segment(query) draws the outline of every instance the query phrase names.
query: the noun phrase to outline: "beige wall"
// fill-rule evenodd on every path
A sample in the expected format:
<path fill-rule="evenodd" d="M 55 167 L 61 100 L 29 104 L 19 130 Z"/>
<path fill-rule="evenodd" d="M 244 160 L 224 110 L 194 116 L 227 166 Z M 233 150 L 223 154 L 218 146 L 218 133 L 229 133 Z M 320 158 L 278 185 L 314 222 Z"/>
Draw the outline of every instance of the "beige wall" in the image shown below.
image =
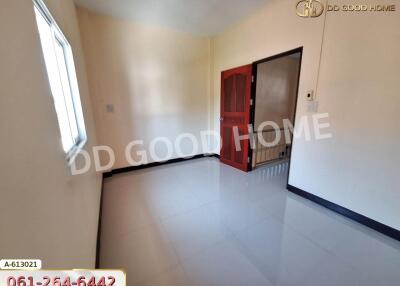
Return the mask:
<path fill-rule="evenodd" d="M 150 141 L 159 136 L 174 140 L 180 133 L 191 132 L 199 138 L 201 130 L 208 130 L 210 95 L 209 87 L 210 67 L 210 42 L 208 38 L 196 37 L 167 29 L 143 25 L 110 17 L 97 15 L 83 8 L 78 11 L 88 70 L 90 86 L 99 141 L 99 144 L 110 146 L 116 154 L 116 163 L 114 168 L 124 167 L 129 165 L 125 158 L 125 147 L 133 140 L 143 140 L 145 145 L 132 150 L 148 150 Z M 182 144 L 182 153 L 190 154 L 192 143 L 184 140 Z M 158 155 L 163 158 L 167 152 L 163 144 L 159 144 L 156 149 Z M 114 104 L 114 113 L 106 112 L 106 104 Z M 134 159 L 140 161 L 141 156 L 134 156 Z M 172 157 L 181 157 L 175 153 Z M 154 161 L 148 158 L 147 162 Z M 200 149 L 198 153 L 203 153 Z"/>
<path fill-rule="evenodd" d="M 305 94 L 310 89 L 317 90 L 320 112 L 329 112 L 333 139 L 324 141 L 295 140 L 289 183 L 400 230 L 399 192 L 397 181 L 400 133 L 397 127 L 400 102 L 398 94 L 400 78 L 400 46 L 399 13 L 367 15 L 337 14 L 328 15 L 324 34 L 324 16 L 314 19 L 301 19 L 294 14 L 294 0 L 274 0 L 252 16 L 211 41 L 168 30 L 135 24 L 95 15 L 84 11 L 79 12 L 92 98 L 90 98 L 76 12 L 72 1 L 47 0 L 48 6 L 72 45 L 89 141 L 85 148 L 89 150 L 96 142 L 94 121 L 92 117 L 91 100 L 100 144 L 111 145 L 117 152 L 117 168 L 127 165 L 122 156 L 126 143 L 134 139 L 143 139 L 147 145 L 154 136 L 164 136 L 174 139 L 181 132 L 198 132 L 209 127 L 219 130 L 219 99 L 221 71 L 304 45 L 297 118 L 308 114 Z M 43 259 L 45 268 L 89 268 L 94 266 L 101 177 L 93 171 L 81 176 L 70 176 L 61 145 L 57 120 L 48 83 L 31 1 L 23 0 L 5 0 L 0 11 L 0 129 L 2 136 L 0 155 L 0 257 L 15 258 L 33 257 Z M 105 113 L 105 104 L 115 104 L 115 113 Z"/>
<path fill-rule="evenodd" d="M 271 1 L 263 8 L 231 29 L 213 39 L 214 52 L 213 101 L 211 105 L 212 123 L 214 128 L 219 132 L 220 94 L 220 75 L 221 71 L 243 65 L 302 46 L 304 46 L 301 77 L 300 79 L 299 94 L 305 94 L 307 90 L 316 88 L 317 76 L 323 29 L 323 17 L 316 18 L 311 21 L 300 18 L 294 12 L 294 1 L 290 0 L 284 0 L 280 1 Z M 306 103 L 299 101 L 298 109 L 300 114 L 306 113 Z"/>
<path fill-rule="evenodd" d="M 397 11 L 393 13 L 352 14 L 346 13 L 328 14 L 326 22 L 319 83 L 318 85 L 319 111 L 329 113 L 333 139 L 313 143 L 306 149 L 297 144 L 291 170 L 290 183 L 296 186 L 400 230 L 400 191 L 398 179 L 400 156 L 399 148 L 400 134 L 399 123 L 400 101 L 400 1 L 380 1 L 380 4 L 397 4 Z M 350 2 L 346 1 L 334 1 L 340 5 Z"/>
<path fill-rule="evenodd" d="M 213 109 L 215 130 L 219 130 L 220 71 L 245 64 L 304 45 L 304 50 L 297 108 L 296 122 L 302 115 L 312 115 L 307 112 L 306 92 L 311 89 L 315 89 L 319 105 L 319 112 L 329 112 L 333 140 L 307 141 L 301 138 L 295 139 L 289 183 L 300 188 L 395 228 L 400 229 L 400 210 L 398 206 L 400 195 L 397 179 L 398 165 L 400 154 L 398 150 L 400 135 L 397 125 L 400 108 L 399 90 L 400 74 L 400 29 L 400 11 L 389 13 L 366 14 L 338 13 L 328 15 L 324 34 L 324 17 L 305 19 L 296 16 L 294 6 L 296 1 L 288 0 L 276 0 L 271 2 L 261 10 L 233 28 L 214 39 L 215 56 Z M 322 39 L 324 39 L 321 62 L 320 57 Z M 335 1 L 339 3 L 358 3 L 350 1 Z M 380 3 L 393 4 L 393 1 L 380 1 Z M 318 73 L 320 62 L 322 67 Z"/>
<path fill-rule="evenodd" d="M 0 17 L 0 130 L 1 134 L 0 165 L 0 258 L 42 258 L 44 268 L 94 268 L 101 181 L 101 176 L 92 171 L 82 176 L 70 176 L 61 143 L 57 119 L 48 81 L 33 9 L 33 2 L 26 0 L 5 0 L 1 2 Z M 72 46 L 88 136 L 87 150 L 96 142 L 85 69 L 75 8 L 72 1 L 48 0 L 46 3 Z"/>

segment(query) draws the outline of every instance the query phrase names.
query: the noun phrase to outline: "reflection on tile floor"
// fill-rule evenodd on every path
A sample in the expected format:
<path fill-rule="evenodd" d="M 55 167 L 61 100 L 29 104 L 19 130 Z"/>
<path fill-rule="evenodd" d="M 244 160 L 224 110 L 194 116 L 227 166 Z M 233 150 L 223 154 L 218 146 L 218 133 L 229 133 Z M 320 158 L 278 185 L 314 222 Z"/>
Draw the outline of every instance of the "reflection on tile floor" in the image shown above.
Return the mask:
<path fill-rule="evenodd" d="M 345 218 L 285 190 L 288 162 L 261 167 L 250 173 L 244 173 L 222 164 L 214 157 L 195 160 L 117 175 L 105 180 L 104 189 L 100 258 L 102 268 L 122 268 L 126 270 L 128 285 L 171 286 L 259 286 L 278 285 L 337 286 L 400 285 L 400 243 Z"/>

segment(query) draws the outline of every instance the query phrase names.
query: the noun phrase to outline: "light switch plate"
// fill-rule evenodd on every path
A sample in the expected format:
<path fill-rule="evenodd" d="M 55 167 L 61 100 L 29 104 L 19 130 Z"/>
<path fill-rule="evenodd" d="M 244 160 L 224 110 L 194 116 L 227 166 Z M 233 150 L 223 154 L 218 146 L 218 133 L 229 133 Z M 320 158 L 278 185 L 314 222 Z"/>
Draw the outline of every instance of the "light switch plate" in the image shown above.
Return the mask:
<path fill-rule="evenodd" d="M 307 102 L 307 111 L 310 112 L 318 112 L 318 110 L 319 102 L 317 101 L 311 101 Z"/>

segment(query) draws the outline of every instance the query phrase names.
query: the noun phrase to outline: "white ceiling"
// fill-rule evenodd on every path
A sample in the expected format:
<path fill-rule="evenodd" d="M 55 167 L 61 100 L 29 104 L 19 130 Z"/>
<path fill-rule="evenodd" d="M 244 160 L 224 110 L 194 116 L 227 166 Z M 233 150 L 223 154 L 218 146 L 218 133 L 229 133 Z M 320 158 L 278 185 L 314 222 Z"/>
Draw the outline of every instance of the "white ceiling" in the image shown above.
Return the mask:
<path fill-rule="evenodd" d="M 96 13 L 133 20 L 138 22 L 163 26 L 197 35 L 211 36 L 219 33 L 241 20 L 254 11 L 259 7 L 263 6 L 268 0 L 74 0 L 77 4 L 88 8 Z"/>

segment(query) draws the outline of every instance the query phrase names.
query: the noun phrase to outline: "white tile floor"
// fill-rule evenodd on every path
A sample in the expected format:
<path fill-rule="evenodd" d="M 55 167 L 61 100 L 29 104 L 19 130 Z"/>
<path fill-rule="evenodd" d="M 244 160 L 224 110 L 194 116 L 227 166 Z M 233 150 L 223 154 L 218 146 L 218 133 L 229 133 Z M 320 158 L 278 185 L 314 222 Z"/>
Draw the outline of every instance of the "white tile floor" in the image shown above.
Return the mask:
<path fill-rule="evenodd" d="M 288 166 L 287 162 L 262 167 L 247 174 L 222 164 L 214 157 L 195 160 L 118 175 L 105 180 L 104 191 L 100 258 L 102 268 L 122 268 L 126 270 L 128 285 L 171 286 L 261 286 L 276 285 L 339 286 L 400 285 L 400 243 L 345 218 L 285 190 Z"/>

